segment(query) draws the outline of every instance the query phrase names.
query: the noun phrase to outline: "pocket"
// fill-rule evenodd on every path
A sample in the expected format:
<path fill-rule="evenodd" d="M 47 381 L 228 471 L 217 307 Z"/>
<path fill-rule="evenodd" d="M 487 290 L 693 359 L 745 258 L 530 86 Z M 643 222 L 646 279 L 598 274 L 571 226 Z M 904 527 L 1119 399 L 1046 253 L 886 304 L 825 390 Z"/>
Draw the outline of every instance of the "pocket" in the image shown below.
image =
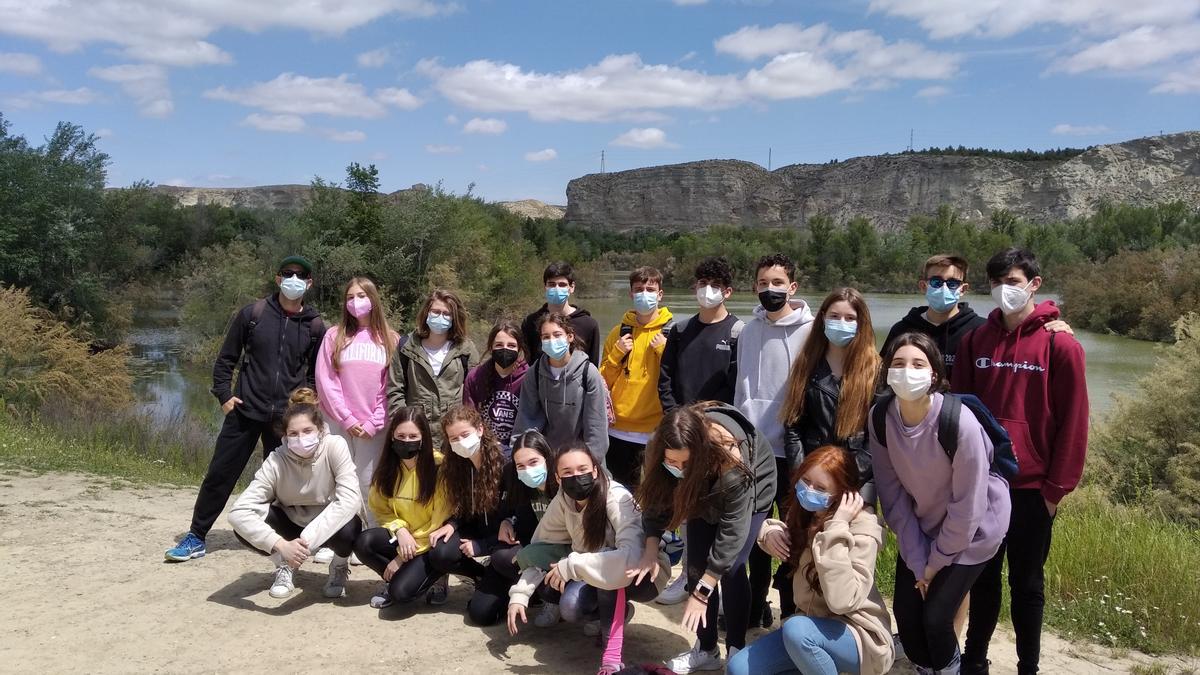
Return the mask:
<path fill-rule="evenodd" d="M 1009 434 L 1013 447 L 1013 451 L 1018 463 L 1018 476 L 1026 477 L 1045 475 L 1045 460 L 1038 451 L 1032 440 L 1028 424 L 1023 420 L 1016 420 L 999 418 L 998 420 Z"/>

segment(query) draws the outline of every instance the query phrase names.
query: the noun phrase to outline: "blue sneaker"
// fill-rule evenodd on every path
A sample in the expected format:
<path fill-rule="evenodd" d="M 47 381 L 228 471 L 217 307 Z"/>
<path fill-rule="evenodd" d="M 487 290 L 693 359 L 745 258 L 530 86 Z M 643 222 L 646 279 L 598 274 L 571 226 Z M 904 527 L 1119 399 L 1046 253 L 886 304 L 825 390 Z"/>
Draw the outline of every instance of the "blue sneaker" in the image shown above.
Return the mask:
<path fill-rule="evenodd" d="M 190 532 L 172 548 L 168 549 L 165 553 L 165 558 L 167 561 L 182 562 L 196 558 L 203 557 L 206 553 L 205 541 Z"/>

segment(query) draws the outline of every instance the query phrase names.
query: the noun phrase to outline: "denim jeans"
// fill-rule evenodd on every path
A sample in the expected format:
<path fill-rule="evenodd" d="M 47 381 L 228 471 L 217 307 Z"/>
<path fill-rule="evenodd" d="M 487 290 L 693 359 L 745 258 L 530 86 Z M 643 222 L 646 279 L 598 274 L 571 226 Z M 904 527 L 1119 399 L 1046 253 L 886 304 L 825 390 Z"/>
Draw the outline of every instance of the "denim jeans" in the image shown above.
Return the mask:
<path fill-rule="evenodd" d="M 782 627 L 758 639 L 736 654 L 727 664 L 727 674 L 732 675 L 771 675 L 800 672 L 806 675 L 837 675 L 841 673 L 858 673 L 861 667 L 856 640 L 845 622 L 836 619 L 793 616 L 785 621 Z"/>

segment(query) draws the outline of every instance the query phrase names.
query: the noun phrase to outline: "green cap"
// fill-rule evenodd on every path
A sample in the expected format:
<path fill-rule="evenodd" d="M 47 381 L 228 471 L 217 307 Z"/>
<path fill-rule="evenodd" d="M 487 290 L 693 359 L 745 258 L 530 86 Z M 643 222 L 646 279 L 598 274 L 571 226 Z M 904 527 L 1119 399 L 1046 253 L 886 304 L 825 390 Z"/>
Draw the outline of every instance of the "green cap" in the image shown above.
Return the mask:
<path fill-rule="evenodd" d="M 293 255 L 285 258 L 280 262 L 279 269 L 282 269 L 291 264 L 302 266 L 301 267 L 310 274 L 312 274 L 313 270 L 312 264 L 304 257 L 297 255 Z"/>

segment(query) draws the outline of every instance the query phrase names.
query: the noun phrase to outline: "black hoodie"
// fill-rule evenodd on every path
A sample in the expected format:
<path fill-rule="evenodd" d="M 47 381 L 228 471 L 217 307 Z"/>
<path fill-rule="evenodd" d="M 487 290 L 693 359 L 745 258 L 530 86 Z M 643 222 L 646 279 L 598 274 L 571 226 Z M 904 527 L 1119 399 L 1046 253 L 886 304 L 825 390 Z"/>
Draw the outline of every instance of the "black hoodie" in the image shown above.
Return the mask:
<path fill-rule="evenodd" d="M 959 302 L 958 313 L 940 325 L 931 324 L 924 316 L 928 308 L 924 306 L 912 308 L 908 314 L 893 326 L 885 342 L 881 353 L 886 353 L 889 344 L 898 336 L 907 332 L 918 332 L 931 336 L 943 354 L 947 378 L 951 374 L 955 361 L 955 357 L 959 343 L 962 337 L 977 327 L 986 323 L 986 318 L 975 313 L 966 302 Z"/>
<path fill-rule="evenodd" d="M 583 350 L 588 356 L 593 365 L 599 366 L 601 342 L 600 333 L 597 321 L 591 316 L 588 310 L 576 307 L 574 311 L 568 318 L 575 335 L 583 344 Z M 523 337 L 528 354 L 527 362 L 532 366 L 542 353 L 540 336 L 538 332 L 538 320 L 549 312 L 548 304 L 543 304 L 541 308 L 527 316 L 524 320 L 521 327 Z M 490 344 L 486 347 L 490 350 Z"/>

